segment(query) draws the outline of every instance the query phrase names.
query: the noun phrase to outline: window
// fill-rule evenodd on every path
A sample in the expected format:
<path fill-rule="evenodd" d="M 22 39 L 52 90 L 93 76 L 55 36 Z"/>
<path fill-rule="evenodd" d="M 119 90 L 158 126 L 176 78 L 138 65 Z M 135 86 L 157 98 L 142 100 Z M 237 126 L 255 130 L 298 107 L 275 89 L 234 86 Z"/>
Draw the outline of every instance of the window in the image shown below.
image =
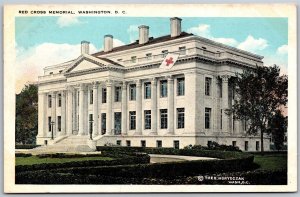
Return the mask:
<path fill-rule="evenodd" d="M 145 140 L 141 140 L 141 147 L 146 147 L 146 141 Z"/>
<path fill-rule="evenodd" d="M 51 108 L 52 106 L 52 96 L 50 95 L 48 95 L 48 107 Z"/>
<path fill-rule="evenodd" d="M 59 73 L 62 73 L 63 70 L 59 70 Z"/>
<path fill-rule="evenodd" d="M 245 151 L 248 151 L 248 141 L 245 141 Z"/>
<path fill-rule="evenodd" d="M 160 81 L 160 96 L 163 97 L 167 97 L 167 80 L 164 80 Z"/>
<path fill-rule="evenodd" d="M 102 113 L 101 116 L 101 126 L 102 132 L 101 130 L 102 135 L 106 133 L 106 113 Z"/>
<path fill-rule="evenodd" d="M 57 116 L 57 125 L 58 131 L 61 131 L 61 116 Z"/>
<path fill-rule="evenodd" d="M 114 132 L 115 130 L 114 134 L 116 135 L 120 135 L 121 133 L 121 112 L 115 112 L 114 115 Z"/>
<path fill-rule="evenodd" d="M 219 79 L 218 87 L 219 91 L 219 97 L 222 98 L 222 81 L 223 80 Z"/>
<path fill-rule="evenodd" d="M 90 90 L 90 104 L 93 104 L 93 90 Z"/>
<path fill-rule="evenodd" d="M 232 120 L 232 130 L 234 133 L 236 128 L 235 127 L 235 117 L 233 117 Z"/>
<path fill-rule="evenodd" d="M 89 133 L 92 133 L 93 131 L 93 114 L 89 114 Z"/>
<path fill-rule="evenodd" d="M 106 103 L 107 101 L 107 90 L 108 89 L 104 88 L 102 90 L 102 103 Z"/>
<path fill-rule="evenodd" d="M 185 93 L 185 78 L 178 78 L 177 81 L 177 95 L 179 96 L 183 96 Z"/>
<path fill-rule="evenodd" d="M 126 140 L 126 146 L 129 147 L 131 146 L 131 141 L 130 140 Z"/>
<path fill-rule="evenodd" d="M 161 148 L 162 146 L 162 141 L 161 140 L 157 140 L 156 143 L 157 148 Z"/>
<path fill-rule="evenodd" d="M 220 115 L 220 129 L 222 129 L 222 125 L 223 113 L 222 115 L 223 112 L 221 108 Z"/>
<path fill-rule="evenodd" d="M 132 101 L 136 100 L 136 84 L 130 84 L 129 88 L 130 96 L 130 100 Z"/>
<path fill-rule="evenodd" d="M 210 96 L 211 94 L 211 83 L 212 79 L 208 77 L 206 77 L 205 80 L 205 95 Z"/>
<path fill-rule="evenodd" d="M 175 149 L 179 149 L 179 141 L 178 140 L 174 140 L 173 145 L 173 146 Z"/>
<path fill-rule="evenodd" d="M 161 109 L 160 111 L 161 119 L 160 117 L 161 121 L 161 129 L 167 129 L 168 125 L 168 118 L 167 109 Z"/>
<path fill-rule="evenodd" d="M 61 107 L 62 102 L 61 98 L 61 94 L 58 94 L 58 107 Z"/>
<path fill-rule="evenodd" d="M 244 120 L 243 123 L 244 131 L 247 131 L 247 120 Z"/>
<path fill-rule="evenodd" d="M 151 129 L 151 110 L 145 110 L 144 113 L 144 119 L 145 125 L 145 129 Z"/>
<path fill-rule="evenodd" d="M 185 119 L 184 121 L 185 113 L 184 115 L 185 109 L 183 108 L 177 108 L 177 126 L 178 130 L 180 128 L 184 128 L 184 127 Z"/>
<path fill-rule="evenodd" d="M 121 146 L 121 140 L 117 140 L 116 143 L 117 145 Z"/>
<path fill-rule="evenodd" d="M 236 147 L 236 141 L 232 141 L 232 146 Z"/>
<path fill-rule="evenodd" d="M 163 50 L 162 53 L 162 57 L 166 57 L 168 53 L 168 50 Z"/>
<path fill-rule="evenodd" d="M 135 130 L 136 128 L 136 112 L 134 111 L 130 111 L 129 114 L 129 124 L 130 122 L 129 129 L 131 130 Z"/>
<path fill-rule="evenodd" d="M 211 108 L 205 108 L 205 129 L 210 129 L 210 124 L 211 112 Z"/>
<path fill-rule="evenodd" d="M 131 58 L 131 62 L 134 63 L 136 63 L 136 56 L 132 56 Z"/>
<path fill-rule="evenodd" d="M 116 87 L 115 88 L 115 102 L 120 102 L 121 100 L 121 88 L 122 87 L 118 86 Z"/>
<path fill-rule="evenodd" d="M 208 141 L 207 144 L 207 146 L 208 148 L 212 147 L 212 141 Z"/>
<path fill-rule="evenodd" d="M 186 47 L 184 45 L 183 47 L 179 47 L 179 51 L 180 55 L 185 55 L 186 53 Z"/>
<path fill-rule="evenodd" d="M 147 53 L 146 56 L 147 60 L 151 60 L 152 58 L 152 53 Z"/>
<path fill-rule="evenodd" d="M 146 99 L 150 99 L 151 97 L 151 83 L 150 82 L 146 82 L 145 84 L 144 82 L 144 98 Z"/>
<path fill-rule="evenodd" d="M 79 101 L 80 95 L 79 97 L 80 93 L 78 90 L 77 97 L 78 103 L 77 104 L 79 107 Z"/>
<path fill-rule="evenodd" d="M 260 147 L 259 141 L 256 141 L 256 151 L 259 151 Z"/>
<path fill-rule="evenodd" d="M 54 73 L 52 72 L 48 73 L 51 75 Z"/>
<path fill-rule="evenodd" d="M 49 115 L 48 120 L 48 131 L 51 132 L 51 117 Z"/>

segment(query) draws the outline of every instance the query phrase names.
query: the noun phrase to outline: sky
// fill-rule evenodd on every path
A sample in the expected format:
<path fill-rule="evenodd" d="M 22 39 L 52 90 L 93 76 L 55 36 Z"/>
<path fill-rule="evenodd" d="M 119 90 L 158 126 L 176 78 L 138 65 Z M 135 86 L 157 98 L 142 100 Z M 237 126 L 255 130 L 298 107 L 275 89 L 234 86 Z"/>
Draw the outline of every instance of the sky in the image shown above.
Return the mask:
<path fill-rule="evenodd" d="M 45 16 L 43 17 L 16 17 L 15 24 L 16 60 L 17 72 L 16 93 L 20 92 L 26 83 L 37 81 L 37 77 L 43 75 L 43 67 L 53 65 L 77 58 L 80 54 L 80 41 L 85 40 L 90 42 L 90 52 L 92 53 L 103 49 L 103 36 L 110 33 L 114 38 L 114 47 L 119 46 L 133 42 L 138 39 L 138 25 L 149 25 L 149 36 L 157 37 L 170 34 L 170 22 L 168 17 L 101 17 Z M 281 74 L 287 74 L 288 58 L 288 18 L 264 18 L 254 17 L 250 18 L 242 17 L 182 17 L 182 30 L 197 35 L 263 56 L 264 65 L 268 66 L 276 64 L 281 67 Z"/>

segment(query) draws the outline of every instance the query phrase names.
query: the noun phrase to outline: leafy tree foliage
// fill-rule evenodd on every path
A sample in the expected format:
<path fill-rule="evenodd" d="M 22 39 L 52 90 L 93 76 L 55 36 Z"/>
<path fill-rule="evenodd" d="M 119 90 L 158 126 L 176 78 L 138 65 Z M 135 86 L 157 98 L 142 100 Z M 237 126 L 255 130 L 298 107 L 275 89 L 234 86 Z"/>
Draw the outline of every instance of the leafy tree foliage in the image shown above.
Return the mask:
<path fill-rule="evenodd" d="M 37 85 L 31 84 L 29 84 L 24 87 L 20 93 L 16 95 L 16 124 L 15 139 L 16 143 L 29 144 L 34 144 L 36 138 L 38 127 L 38 89 Z"/>
<path fill-rule="evenodd" d="M 278 110 L 273 118 L 270 121 L 268 134 L 269 133 L 271 134 L 274 141 L 274 145 L 276 150 L 282 150 L 284 147 L 284 140 L 285 134 L 287 131 L 287 117 L 284 117 L 281 112 L 282 111 Z"/>
<path fill-rule="evenodd" d="M 258 66 L 254 69 L 250 69 L 246 70 L 242 73 L 236 74 L 237 76 L 233 82 L 236 89 L 236 94 L 237 96 L 231 110 L 228 110 L 228 113 L 233 113 L 234 117 L 238 119 L 247 121 L 248 125 L 247 133 L 251 135 L 257 135 L 260 131 L 261 145 L 261 151 L 263 155 L 264 150 L 263 139 L 264 133 L 268 133 L 270 130 L 269 126 L 269 121 L 273 119 L 280 107 L 286 105 L 288 100 L 288 79 L 286 75 L 280 75 L 280 68 L 275 65 L 270 67 Z"/>

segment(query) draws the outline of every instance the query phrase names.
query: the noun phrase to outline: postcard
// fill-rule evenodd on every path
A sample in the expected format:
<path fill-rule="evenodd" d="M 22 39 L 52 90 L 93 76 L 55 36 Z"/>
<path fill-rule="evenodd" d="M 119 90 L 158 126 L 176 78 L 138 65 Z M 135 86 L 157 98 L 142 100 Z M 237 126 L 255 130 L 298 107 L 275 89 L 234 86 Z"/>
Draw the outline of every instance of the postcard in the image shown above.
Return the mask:
<path fill-rule="evenodd" d="M 38 5 L 4 5 L 4 160 L 4 188 L 6 193 L 52 193 L 195 192 L 297 192 L 297 94 L 296 76 L 297 70 L 296 6 L 291 4 L 110 4 Z"/>

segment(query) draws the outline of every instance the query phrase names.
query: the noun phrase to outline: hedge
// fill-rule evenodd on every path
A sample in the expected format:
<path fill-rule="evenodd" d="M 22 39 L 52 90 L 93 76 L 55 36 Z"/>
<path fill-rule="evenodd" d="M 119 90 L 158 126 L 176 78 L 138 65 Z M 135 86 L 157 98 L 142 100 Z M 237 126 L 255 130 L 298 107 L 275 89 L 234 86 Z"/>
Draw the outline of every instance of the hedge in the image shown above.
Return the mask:
<path fill-rule="evenodd" d="M 184 184 L 195 185 L 233 185 L 229 181 L 211 180 L 204 179 L 203 181 L 199 181 L 199 176 L 180 177 L 176 177 L 171 179 L 163 178 L 158 178 L 130 177 L 107 176 L 101 175 L 98 176 L 94 175 L 86 175 L 65 173 L 65 174 L 60 173 L 55 173 L 48 171 L 36 171 L 32 172 L 23 172 L 16 175 L 16 184 L 140 184 L 145 184 L 174 185 Z M 203 176 L 218 177 L 216 176 L 227 177 L 243 177 L 245 181 L 244 185 L 245 184 L 256 185 L 287 185 L 287 172 L 282 170 L 272 171 L 266 171 L 256 170 L 258 171 L 242 172 L 227 173 L 217 174 L 206 174 Z"/>
<path fill-rule="evenodd" d="M 38 147 L 42 146 L 41 145 L 31 144 L 16 144 L 15 147 L 15 149 L 32 149 Z"/>
<path fill-rule="evenodd" d="M 113 160 L 94 160 L 80 161 L 76 161 L 61 163 L 45 163 L 41 164 L 25 165 L 19 165 L 15 167 L 16 171 L 16 173 L 18 173 L 26 171 L 49 170 L 63 168 L 74 168 L 83 167 L 104 166 L 123 165 L 134 164 L 138 164 L 149 163 L 150 161 L 150 156 L 146 154 L 132 153 L 128 155 L 122 154 L 118 154 L 119 158 L 117 158 Z M 100 155 L 103 156 L 112 156 L 108 154 L 104 155 Z"/>

